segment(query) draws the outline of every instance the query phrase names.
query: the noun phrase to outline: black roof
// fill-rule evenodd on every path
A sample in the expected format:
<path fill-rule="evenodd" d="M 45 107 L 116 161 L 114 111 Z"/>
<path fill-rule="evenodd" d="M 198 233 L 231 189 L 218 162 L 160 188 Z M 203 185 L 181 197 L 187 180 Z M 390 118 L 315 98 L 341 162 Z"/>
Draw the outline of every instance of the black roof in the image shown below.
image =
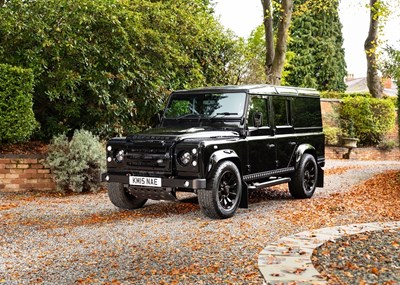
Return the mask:
<path fill-rule="evenodd" d="M 290 95 L 304 95 L 319 96 L 317 89 L 295 87 L 285 86 L 279 86 L 264 84 L 258 84 L 256 85 L 236 85 L 218 86 L 206 87 L 184 90 L 178 90 L 173 93 L 193 93 L 191 94 L 200 93 L 219 93 L 242 92 L 254 94 L 266 94 L 277 95 L 281 94 Z"/>

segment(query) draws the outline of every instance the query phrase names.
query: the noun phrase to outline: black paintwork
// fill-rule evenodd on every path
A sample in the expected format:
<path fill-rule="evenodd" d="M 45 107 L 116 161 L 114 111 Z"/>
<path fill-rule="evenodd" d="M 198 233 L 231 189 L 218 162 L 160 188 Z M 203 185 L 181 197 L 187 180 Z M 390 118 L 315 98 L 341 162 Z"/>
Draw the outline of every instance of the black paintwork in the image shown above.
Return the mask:
<path fill-rule="evenodd" d="M 177 91 L 173 92 L 167 105 L 171 103 L 172 98 L 208 94 L 235 93 L 235 96 L 243 96 L 243 115 L 224 110 L 224 113 L 205 116 L 193 110 L 193 114 L 173 117 L 165 111 L 159 126 L 138 134 L 134 134 L 123 138 L 114 138 L 109 141 L 107 155 L 108 161 L 107 172 L 103 177 L 108 176 L 110 182 L 120 182 L 128 184 L 128 175 L 162 178 L 168 191 L 197 191 L 192 185 L 203 185 L 213 167 L 222 160 L 231 160 L 236 164 L 242 176 L 245 186 L 281 178 L 289 177 L 293 174 L 302 155 L 307 152 L 314 156 L 318 164 L 319 176 L 318 187 L 323 187 L 324 139 L 318 93 L 314 90 L 289 87 L 278 87 L 267 85 L 251 85 L 249 86 L 226 86 Z M 254 127 L 251 123 L 252 113 L 257 111 L 252 103 L 255 97 L 261 100 L 266 113 L 263 125 Z M 286 108 L 286 117 L 282 118 L 280 112 L 274 111 L 275 101 L 285 99 L 282 109 Z M 179 155 L 188 151 L 191 155 L 190 162 L 185 167 L 179 163 Z M 124 150 L 122 162 L 118 162 L 115 157 L 120 150 Z M 288 123 L 283 126 L 275 126 L 276 117 Z M 189 188 L 182 184 L 189 181 Z"/>

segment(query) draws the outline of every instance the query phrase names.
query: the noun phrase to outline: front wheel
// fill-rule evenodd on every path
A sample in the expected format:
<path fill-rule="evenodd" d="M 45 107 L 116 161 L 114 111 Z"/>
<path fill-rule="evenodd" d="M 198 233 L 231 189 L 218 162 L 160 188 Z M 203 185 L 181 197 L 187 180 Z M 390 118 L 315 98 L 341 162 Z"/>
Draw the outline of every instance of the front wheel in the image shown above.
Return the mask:
<path fill-rule="evenodd" d="M 200 190 L 198 192 L 198 198 L 200 206 L 204 214 L 209 217 L 215 219 L 223 219 L 232 217 L 238 208 L 240 202 L 242 191 L 241 177 L 238 169 L 234 163 L 230 161 L 224 161 L 217 164 L 211 173 L 209 179 L 207 179 L 207 185 L 206 189 Z"/>
<path fill-rule="evenodd" d="M 289 183 L 289 191 L 293 198 L 300 199 L 311 198 L 315 190 L 317 182 L 318 172 L 317 164 L 314 157 L 310 154 L 305 153 L 302 157 L 300 162 L 298 168 L 292 178 L 292 179 Z"/>
<path fill-rule="evenodd" d="M 147 199 L 140 199 L 134 196 L 129 193 L 127 187 L 126 189 L 122 183 L 111 182 L 109 183 L 108 184 L 108 195 L 112 203 L 119 208 L 131 210 L 141 208 L 146 203 Z"/>

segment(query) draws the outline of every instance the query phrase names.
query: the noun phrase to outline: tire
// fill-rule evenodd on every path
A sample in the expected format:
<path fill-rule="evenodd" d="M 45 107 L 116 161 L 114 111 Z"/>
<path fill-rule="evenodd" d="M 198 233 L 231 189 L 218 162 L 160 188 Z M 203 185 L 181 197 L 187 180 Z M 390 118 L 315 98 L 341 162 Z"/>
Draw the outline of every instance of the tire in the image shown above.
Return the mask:
<path fill-rule="evenodd" d="M 238 169 L 234 163 L 230 161 L 224 161 L 217 164 L 211 173 L 209 178 L 207 181 L 206 189 L 200 190 L 198 192 L 198 196 L 199 204 L 203 213 L 207 216 L 213 219 L 224 219 L 232 217 L 235 213 L 240 203 L 242 192 L 242 187 L 241 176 Z"/>
<path fill-rule="evenodd" d="M 318 175 L 318 171 L 317 164 L 314 157 L 310 154 L 305 153 L 302 157 L 299 166 L 294 175 L 289 183 L 289 191 L 292 197 L 298 199 L 302 199 L 311 198 L 315 191 Z"/>
<path fill-rule="evenodd" d="M 118 183 L 112 182 L 108 184 L 108 195 L 112 203 L 119 208 L 131 210 L 136 209 L 143 207 L 147 200 L 148 199 L 139 199 L 129 193 L 122 183 Z"/>

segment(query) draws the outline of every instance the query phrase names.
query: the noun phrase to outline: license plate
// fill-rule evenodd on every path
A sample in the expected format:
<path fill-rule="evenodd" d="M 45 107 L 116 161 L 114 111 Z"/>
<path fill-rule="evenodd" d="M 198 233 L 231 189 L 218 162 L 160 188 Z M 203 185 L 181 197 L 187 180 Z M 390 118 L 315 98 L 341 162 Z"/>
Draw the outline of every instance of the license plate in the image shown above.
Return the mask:
<path fill-rule="evenodd" d="M 149 177 L 131 176 L 129 178 L 129 184 L 132 185 L 146 186 L 157 187 L 161 187 L 161 183 L 162 179 L 161 178 Z"/>

